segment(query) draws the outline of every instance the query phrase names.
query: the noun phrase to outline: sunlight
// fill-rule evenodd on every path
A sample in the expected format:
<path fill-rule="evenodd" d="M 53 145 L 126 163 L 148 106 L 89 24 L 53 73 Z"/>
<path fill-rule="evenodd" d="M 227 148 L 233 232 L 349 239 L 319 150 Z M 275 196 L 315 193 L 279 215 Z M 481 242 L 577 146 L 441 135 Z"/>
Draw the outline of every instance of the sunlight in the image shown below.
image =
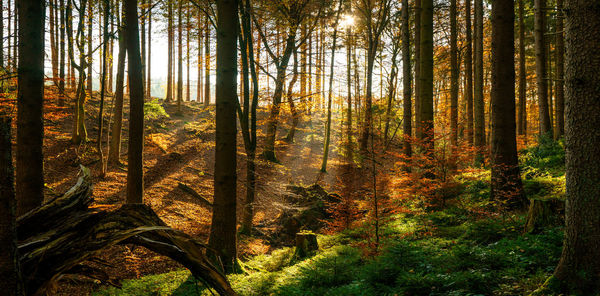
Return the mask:
<path fill-rule="evenodd" d="M 355 17 L 352 15 L 343 15 L 341 20 L 340 23 L 340 27 L 342 28 L 346 28 L 351 27 L 354 25 L 355 21 Z"/>

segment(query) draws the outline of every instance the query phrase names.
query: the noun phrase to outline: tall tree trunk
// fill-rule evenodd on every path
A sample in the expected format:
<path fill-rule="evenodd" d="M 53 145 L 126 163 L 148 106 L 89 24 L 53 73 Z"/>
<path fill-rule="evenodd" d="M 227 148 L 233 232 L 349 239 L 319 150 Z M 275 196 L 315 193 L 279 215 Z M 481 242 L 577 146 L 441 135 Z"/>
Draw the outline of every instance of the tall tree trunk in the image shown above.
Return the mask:
<path fill-rule="evenodd" d="M 422 131 L 421 118 L 421 111 L 420 113 L 421 105 L 420 87 L 421 67 L 421 4 L 421 0 L 415 0 L 414 24 L 415 28 L 414 33 L 414 45 L 415 49 L 414 60 L 415 68 L 414 72 L 415 82 L 415 99 L 414 97 L 415 105 L 415 135 L 419 138 L 421 138 Z"/>
<path fill-rule="evenodd" d="M 217 0 L 217 60 L 216 111 L 216 140 L 214 178 L 214 197 L 213 214 L 209 239 L 209 246 L 213 249 L 223 265 L 223 270 L 228 273 L 234 271 L 237 259 L 236 206 L 236 187 L 237 174 L 236 150 L 237 121 L 236 117 L 237 95 L 237 36 L 239 28 L 237 0 Z"/>
<path fill-rule="evenodd" d="M 172 2 L 168 0 L 167 5 L 167 21 L 168 43 L 168 59 L 167 82 L 167 86 L 165 102 L 170 102 L 174 99 L 172 97 L 173 89 L 172 91 L 173 77 L 173 35 L 173 13 Z"/>
<path fill-rule="evenodd" d="M 203 13 L 201 9 L 198 9 L 197 20 L 197 48 L 198 52 L 197 57 L 197 95 L 196 99 L 197 103 L 202 102 L 203 85 L 202 80 L 203 82 L 202 75 L 202 69 L 203 59 L 202 54 L 203 50 L 202 47 L 203 33 L 202 35 L 203 30 L 201 25 L 202 19 L 202 15 Z"/>
<path fill-rule="evenodd" d="M 517 134 L 521 136 L 526 136 L 527 132 L 527 115 L 526 104 L 527 96 L 526 98 L 527 84 L 526 80 L 527 72 L 525 60 L 525 37 L 524 14 L 524 0 L 519 0 L 519 83 L 519 91 L 518 112 L 517 119 L 518 117 Z"/>
<path fill-rule="evenodd" d="M 483 55 L 483 0 L 475 0 L 475 17 L 474 58 L 475 62 L 474 73 L 474 100 L 473 104 L 474 122 L 474 144 L 478 149 L 477 156 L 478 162 L 482 162 L 483 158 L 483 149 L 486 143 L 485 136 L 485 114 L 484 91 Z"/>
<path fill-rule="evenodd" d="M 3 0 L 0 0 L 0 7 L 2 11 L 2 13 L 0 13 L 0 59 L 0 68 L 5 68 L 4 49 L 4 4 Z"/>
<path fill-rule="evenodd" d="M 468 143 L 473 144 L 474 142 L 474 118 L 473 109 L 474 105 L 473 98 L 473 65 L 472 61 L 473 57 L 472 29 L 471 22 L 471 4 L 472 0 L 465 0 L 465 15 L 466 33 L 465 56 L 465 91 L 464 96 L 466 101 L 467 111 L 467 131 L 466 136 Z"/>
<path fill-rule="evenodd" d="M 11 135 L 11 118 L 2 113 L 0 116 L 0 172 L 3 177 L 0 181 L 0 244 L 2 248 L 0 252 L 0 290 L 7 296 L 19 296 L 23 295 L 23 289 L 20 277 L 20 272 L 17 248 L 16 221 L 16 206 L 14 182 Z"/>
<path fill-rule="evenodd" d="M 55 14 L 56 6 L 54 0 L 48 0 L 49 10 L 49 24 L 50 46 L 51 57 L 52 73 L 52 78 L 55 86 L 57 84 L 58 72 L 58 59 L 57 55 L 58 55 L 57 41 L 55 38 L 55 27 L 56 23 Z"/>
<path fill-rule="evenodd" d="M 420 116 L 422 133 L 420 138 L 424 140 L 424 148 L 428 150 L 433 149 L 434 135 L 433 87 L 433 11 L 433 0 L 421 0 L 421 28 L 420 35 L 421 41 L 420 52 L 420 90 L 419 94 L 420 98 Z"/>
<path fill-rule="evenodd" d="M 117 17 L 118 37 L 118 53 L 116 81 L 115 101 L 114 112 L 114 122 L 112 126 L 109 147 L 108 163 L 115 164 L 120 163 L 121 145 L 121 132 L 122 128 L 123 106 L 124 84 L 125 61 L 127 52 L 127 44 L 124 24 L 119 24 L 119 20 L 124 18 Z M 119 11 L 118 6 L 115 10 L 121 16 L 125 14 Z"/>
<path fill-rule="evenodd" d="M 140 30 L 141 38 L 140 37 L 141 45 L 141 50 L 142 80 L 144 89 L 145 89 L 146 73 L 146 55 L 147 57 L 146 50 L 146 20 L 148 11 L 148 7 L 145 0 L 141 0 L 140 7 L 139 9 L 141 14 L 140 19 L 140 26 L 141 26 Z M 144 92 L 144 99 L 147 99 L 145 90 Z"/>
<path fill-rule="evenodd" d="M 190 15 L 191 13 L 189 3 L 186 7 L 186 72 L 186 83 L 186 101 L 191 101 L 190 94 L 190 41 L 190 28 L 191 30 L 190 21 Z"/>
<path fill-rule="evenodd" d="M 152 44 L 152 9 L 153 7 L 152 0 L 148 0 L 148 5 L 150 8 L 147 13 L 148 23 L 148 30 L 147 37 L 149 41 L 147 45 L 147 58 L 146 65 L 145 70 L 146 68 L 146 77 L 145 81 L 146 85 L 146 97 L 150 100 L 152 100 L 152 83 L 151 70 L 152 50 L 151 52 Z"/>
<path fill-rule="evenodd" d="M 596 0 L 566 0 L 564 9 L 566 17 L 565 36 L 565 88 L 566 180 L 566 195 L 567 199 L 565 214 L 566 221 L 565 238 L 561 259 L 553 275 L 563 284 L 561 290 L 567 295 L 597 295 L 600 291 L 600 263 L 597 259 L 600 255 L 600 198 L 600 144 L 600 129 L 600 93 L 597 88 L 600 83 L 600 50 L 600 8 Z"/>
<path fill-rule="evenodd" d="M 348 26 L 346 31 L 347 39 L 346 49 L 347 77 L 347 99 L 346 124 L 347 128 L 346 131 L 346 156 L 348 160 L 352 160 L 353 158 L 352 127 L 353 126 L 352 119 L 352 65 L 351 67 L 352 59 L 351 61 L 352 55 L 353 37 L 352 26 Z"/>
<path fill-rule="evenodd" d="M 329 87 L 327 107 L 327 117 L 325 130 L 324 149 L 321 167 L 320 172 L 326 172 L 327 168 L 327 163 L 329 151 L 332 117 L 332 89 L 334 74 L 335 54 L 337 39 L 338 27 L 340 15 L 344 1 L 340 0 L 339 3 L 336 14 L 336 20 L 335 18 L 332 46 L 332 50 L 330 64 Z"/>
<path fill-rule="evenodd" d="M 65 41 L 65 5 L 64 0 L 60 0 L 60 33 L 59 52 L 60 56 L 59 69 L 59 79 L 58 84 L 59 96 L 58 105 L 62 107 L 65 102 L 64 96 L 65 92 L 65 58 L 66 54 Z"/>
<path fill-rule="evenodd" d="M 293 89 L 296 82 L 298 78 L 298 66 L 297 49 L 295 49 L 293 55 L 294 61 L 294 65 L 292 73 L 292 78 L 289 83 L 286 96 L 290 107 L 290 111 L 292 119 L 292 123 L 289 131 L 285 138 L 287 142 L 293 143 L 297 125 L 299 121 L 300 113 L 294 101 L 293 94 Z"/>
<path fill-rule="evenodd" d="M 404 135 L 403 150 L 406 157 L 410 157 L 412 154 L 411 142 L 410 138 L 412 134 L 412 107 L 411 100 L 412 86 L 411 67 L 410 36 L 409 4 L 407 0 L 402 0 L 402 46 L 403 86 L 403 131 Z"/>
<path fill-rule="evenodd" d="M 19 56 L 28 58 L 19 58 L 18 70 L 17 113 L 17 136 L 16 183 L 17 215 L 21 215 L 42 204 L 44 199 L 43 154 L 43 107 L 44 85 L 44 45 L 45 1 L 41 0 L 17 1 L 17 8 L 19 23 L 18 32 L 20 43 L 18 43 Z"/>
<path fill-rule="evenodd" d="M 208 106 L 210 103 L 210 94 L 211 90 L 210 81 L 210 58 L 211 60 L 210 51 L 210 36 L 211 32 L 208 17 L 205 17 L 205 45 L 204 43 L 205 54 L 204 59 L 205 57 L 204 69 L 205 67 L 204 90 L 204 107 Z"/>
<path fill-rule="evenodd" d="M 491 197 L 499 201 L 502 205 L 525 207 L 528 201 L 524 195 L 521 179 L 517 153 L 516 137 L 515 78 L 514 53 L 514 1 L 494 1 L 492 5 L 492 86 L 491 93 L 492 115 L 492 158 Z"/>
<path fill-rule="evenodd" d="M 565 15 L 563 9 L 563 0 L 557 0 L 557 5 L 556 36 L 556 86 L 556 101 L 555 99 L 556 107 L 556 138 L 558 139 L 564 136 L 564 70 L 564 54 L 565 50 L 563 30 L 564 32 L 564 19 Z"/>
<path fill-rule="evenodd" d="M 126 0 L 124 3 L 126 23 L 125 30 L 127 46 L 130 98 L 129 142 L 128 159 L 127 184 L 127 203 L 143 203 L 143 161 L 144 127 L 144 115 L 143 110 L 144 98 L 141 57 L 140 52 L 137 6 L 137 0 Z"/>
<path fill-rule="evenodd" d="M 106 60 L 107 62 L 108 34 L 109 24 L 108 19 L 110 12 L 110 5 L 109 0 L 103 0 L 104 12 L 103 34 L 102 65 L 100 81 L 100 99 L 99 114 L 98 123 L 97 146 L 99 157 L 101 161 L 101 174 L 103 177 L 106 173 L 106 163 L 103 152 L 102 137 L 103 132 L 104 110 L 104 105 L 106 89 L 107 67 Z M 100 11 L 100 2 L 98 7 Z"/>
<path fill-rule="evenodd" d="M 457 40 L 458 36 L 457 29 L 457 0 L 451 0 L 450 9 L 450 23 L 451 33 L 450 42 L 451 52 L 450 54 L 451 74 L 450 112 L 450 131 L 451 129 L 450 142 L 453 147 L 457 146 L 458 142 L 458 100 L 459 76 L 458 55 Z"/>
<path fill-rule="evenodd" d="M 93 68 L 93 62 L 92 64 L 93 56 L 93 40 L 92 36 L 93 32 L 93 8 L 94 0 L 85 0 L 88 1 L 87 12 L 87 58 L 87 71 L 86 90 L 90 97 L 92 96 Z"/>
<path fill-rule="evenodd" d="M 552 130 L 548 102 L 548 93 L 546 53 L 545 36 L 544 37 L 545 25 L 545 18 L 546 0 L 534 0 L 535 12 L 535 22 L 534 20 L 536 63 L 536 79 L 538 99 L 539 109 L 539 136 L 551 135 Z"/>
<path fill-rule="evenodd" d="M 182 112 L 181 106 L 183 98 L 183 64 L 182 66 L 183 60 L 182 49 L 183 45 L 182 38 L 183 32 L 182 9 L 183 11 L 182 5 L 182 1 L 178 1 L 178 26 L 177 30 L 178 32 L 178 54 L 177 65 L 178 69 L 177 92 L 177 108 L 178 112 Z"/>

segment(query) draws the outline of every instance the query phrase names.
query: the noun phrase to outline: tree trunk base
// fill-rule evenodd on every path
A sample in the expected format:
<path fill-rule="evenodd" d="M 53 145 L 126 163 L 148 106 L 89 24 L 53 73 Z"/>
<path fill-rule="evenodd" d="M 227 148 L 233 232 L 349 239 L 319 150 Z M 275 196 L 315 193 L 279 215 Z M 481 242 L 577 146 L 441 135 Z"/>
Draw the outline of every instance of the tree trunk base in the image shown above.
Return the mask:
<path fill-rule="evenodd" d="M 319 249 L 316 234 L 309 232 L 301 232 L 296 234 L 296 242 L 295 249 L 294 258 L 302 259 L 307 257 L 314 253 Z"/>

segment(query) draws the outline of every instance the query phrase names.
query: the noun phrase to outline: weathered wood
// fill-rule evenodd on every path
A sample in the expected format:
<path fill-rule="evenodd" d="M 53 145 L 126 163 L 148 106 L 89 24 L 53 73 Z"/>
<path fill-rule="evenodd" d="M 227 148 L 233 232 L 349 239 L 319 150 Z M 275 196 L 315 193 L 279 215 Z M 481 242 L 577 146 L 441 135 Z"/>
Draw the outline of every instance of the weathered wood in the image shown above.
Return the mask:
<path fill-rule="evenodd" d="M 319 249 L 316 234 L 311 232 L 301 232 L 296 234 L 296 241 L 294 257 L 299 259 L 305 258 Z"/>
<path fill-rule="evenodd" d="M 208 200 L 195 191 L 194 189 L 183 183 L 179 182 L 178 184 L 178 188 L 199 200 L 203 205 L 207 206 L 212 208 L 213 204 Z"/>
<path fill-rule="evenodd" d="M 77 269 L 79 264 L 96 256 L 105 248 L 118 244 L 135 244 L 169 257 L 187 267 L 194 276 L 202 280 L 222 295 L 236 295 L 225 278 L 208 260 L 203 253 L 204 245 L 183 232 L 169 228 L 149 206 L 141 204 L 128 204 L 111 211 L 89 208 L 88 205 L 92 202 L 90 177 L 88 169 L 82 168 L 83 173 L 74 187 L 62 196 L 18 218 L 19 252 L 24 284 L 28 295 L 37 293 L 59 276 Z"/>
<path fill-rule="evenodd" d="M 530 203 L 525 228 L 525 233 L 538 233 L 549 226 L 558 225 L 561 221 L 561 212 L 564 212 L 564 201 L 557 199 L 530 199 Z"/>

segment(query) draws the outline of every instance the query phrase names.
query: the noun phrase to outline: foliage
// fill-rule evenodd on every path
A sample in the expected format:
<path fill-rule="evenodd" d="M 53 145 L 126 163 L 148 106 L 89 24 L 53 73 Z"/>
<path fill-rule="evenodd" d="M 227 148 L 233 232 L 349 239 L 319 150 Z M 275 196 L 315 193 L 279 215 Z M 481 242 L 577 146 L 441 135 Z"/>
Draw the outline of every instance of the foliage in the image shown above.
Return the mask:
<path fill-rule="evenodd" d="M 153 101 L 147 102 L 144 103 L 144 120 L 159 120 L 166 119 L 170 117 L 161 104 L 158 99 L 154 99 Z"/>

